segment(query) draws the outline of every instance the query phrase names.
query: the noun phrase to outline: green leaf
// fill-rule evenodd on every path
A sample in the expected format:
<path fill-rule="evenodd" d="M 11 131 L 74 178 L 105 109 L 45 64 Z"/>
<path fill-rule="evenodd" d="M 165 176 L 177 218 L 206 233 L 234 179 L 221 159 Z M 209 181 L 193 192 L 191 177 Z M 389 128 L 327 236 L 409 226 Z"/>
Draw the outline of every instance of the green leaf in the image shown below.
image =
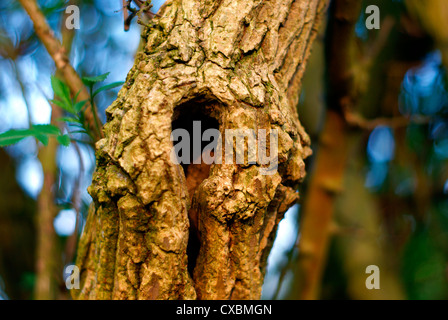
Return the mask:
<path fill-rule="evenodd" d="M 60 117 L 62 118 L 57 118 L 56 121 L 62 122 L 73 123 L 77 123 L 82 124 L 82 122 L 75 118 L 71 117 Z"/>
<path fill-rule="evenodd" d="M 34 137 L 43 144 L 47 145 L 49 140 L 49 136 L 55 135 L 59 136 L 61 134 L 59 128 L 53 125 L 46 124 L 44 125 L 33 125 L 30 129 L 10 130 L 1 134 L 0 135 L 0 147 L 11 145 L 17 143 L 23 139 L 30 136 Z"/>
<path fill-rule="evenodd" d="M 70 113 L 74 114 L 75 112 L 71 104 L 72 103 L 68 104 L 60 100 L 52 99 L 54 100 L 50 100 L 50 102 L 60 107 L 64 110 Z"/>
<path fill-rule="evenodd" d="M 45 146 L 47 146 L 49 141 L 49 139 L 47 135 L 39 133 L 34 131 L 33 134 L 34 137 L 38 140 Z"/>
<path fill-rule="evenodd" d="M 80 112 L 88 100 L 83 100 L 81 101 L 80 101 L 76 103 L 75 102 L 74 109 L 77 113 Z"/>
<path fill-rule="evenodd" d="M 76 131 L 75 131 L 69 132 L 73 134 L 79 133 L 83 133 L 88 134 L 88 132 L 84 130 L 78 130 Z"/>
<path fill-rule="evenodd" d="M 109 72 L 106 73 L 98 76 L 92 77 L 83 77 L 82 80 L 85 85 L 89 86 L 93 86 L 95 83 L 104 81 L 108 76 L 111 73 Z"/>
<path fill-rule="evenodd" d="M 47 135 L 59 135 L 61 134 L 60 130 L 57 126 L 49 124 L 44 124 L 42 125 L 33 125 L 32 128 L 33 131 L 38 134 Z"/>
<path fill-rule="evenodd" d="M 0 147 L 4 147 L 12 145 L 17 143 L 21 141 L 24 137 L 0 137 Z M 25 136 L 27 137 L 29 136 Z"/>
<path fill-rule="evenodd" d="M 0 134 L 0 147 L 8 146 L 14 144 L 18 143 L 18 142 L 27 137 L 34 136 L 34 132 L 31 130 L 27 129 L 17 130 L 13 129 Z"/>
<path fill-rule="evenodd" d="M 54 76 L 51 76 L 51 85 L 55 95 L 59 97 L 62 102 L 66 105 L 71 105 L 70 90 L 67 85 L 60 80 Z"/>
<path fill-rule="evenodd" d="M 81 92 L 81 90 L 79 90 L 76 94 L 73 99 L 73 101 L 76 101 L 78 97 Z"/>
<path fill-rule="evenodd" d="M 114 82 L 107 85 L 103 86 L 98 89 L 93 93 L 93 97 L 94 97 L 99 93 L 103 91 L 107 90 L 120 86 L 121 86 L 126 82 L 120 81 L 118 82 Z"/>
<path fill-rule="evenodd" d="M 66 134 L 62 135 L 57 136 L 57 141 L 64 146 L 67 147 L 69 146 L 71 141 L 70 137 Z"/>

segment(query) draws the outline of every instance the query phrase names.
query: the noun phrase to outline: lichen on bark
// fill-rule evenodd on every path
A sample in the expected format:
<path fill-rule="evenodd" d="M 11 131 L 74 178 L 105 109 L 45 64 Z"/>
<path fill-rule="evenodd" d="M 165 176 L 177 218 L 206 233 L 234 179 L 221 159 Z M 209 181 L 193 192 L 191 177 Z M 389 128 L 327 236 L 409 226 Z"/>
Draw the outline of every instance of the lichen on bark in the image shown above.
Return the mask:
<path fill-rule="evenodd" d="M 89 190 L 96 207 L 90 211 L 78 251 L 77 264 L 81 269 L 81 289 L 72 291 L 75 298 L 82 299 L 255 299 L 260 297 L 267 256 L 272 245 L 276 228 L 284 213 L 298 198 L 297 187 L 305 175 L 304 159 L 311 154 L 310 141 L 299 121 L 296 108 L 302 75 L 322 15 L 327 5 L 327 0 L 226 0 L 216 1 L 168 0 L 141 35 L 145 43 L 116 100 L 107 110 L 107 122 L 104 127 L 105 138 L 97 142 L 97 167 Z M 259 164 L 212 164 L 190 196 L 186 176 L 195 172 L 172 162 L 170 156 L 173 143 L 170 139 L 173 122 L 192 112 L 198 112 L 215 120 L 224 138 L 226 129 L 278 130 L 278 170 L 272 175 L 262 175 Z M 200 246 L 192 269 L 189 273 L 187 248 L 190 235 L 188 211 L 198 217 L 195 223 Z"/>

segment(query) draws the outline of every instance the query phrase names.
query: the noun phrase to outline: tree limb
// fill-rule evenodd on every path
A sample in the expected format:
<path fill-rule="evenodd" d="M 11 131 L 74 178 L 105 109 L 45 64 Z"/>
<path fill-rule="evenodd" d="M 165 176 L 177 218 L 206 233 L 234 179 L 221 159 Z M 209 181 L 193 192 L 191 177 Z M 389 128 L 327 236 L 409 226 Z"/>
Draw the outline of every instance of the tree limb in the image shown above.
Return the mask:
<path fill-rule="evenodd" d="M 56 67 L 62 74 L 73 95 L 77 94 L 79 92 L 78 100 L 89 100 L 89 94 L 76 70 L 71 65 L 65 49 L 60 42 L 54 35 L 54 31 L 49 26 L 44 14 L 43 14 L 35 0 L 19 0 L 22 6 L 28 14 L 33 23 L 36 34 L 45 47 L 55 63 Z M 94 112 L 90 103 L 85 112 L 85 117 L 91 130 L 94 140 L 96 141 L 103 137 L 103 134 L 101 128 L 97 129 L 93 112 Z"/>

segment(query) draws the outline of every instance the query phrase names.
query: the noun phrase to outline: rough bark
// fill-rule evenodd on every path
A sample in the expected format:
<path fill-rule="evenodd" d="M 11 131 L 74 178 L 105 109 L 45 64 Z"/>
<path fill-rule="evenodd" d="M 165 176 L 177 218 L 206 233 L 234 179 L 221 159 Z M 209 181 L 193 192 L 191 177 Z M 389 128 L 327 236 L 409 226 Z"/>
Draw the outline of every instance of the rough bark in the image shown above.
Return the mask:
<path fill-rule="evenodd" d="M 90 189 L 96 208 L 90 212 L 79 247 L 77 265 L 81 267 L 81 289 L 74 292 L 75 299 L 247 299 L 260 297 L 266 261 L 278 223 L 284 213 L 298 198 L 297 187 L 305 175 L 304 160 L 311 152 L 309 139 L 299 121 L 296 109 L 301 81 L 312 42 L 327 1 L 323 0 L 270 1 L 250 0 L 215 1 L 173 0 L 166 3 L 142 35 L 147 46 L 139 54 L 116 101 L 107 110 L 107 123 L 104 128 L 105 138 L 97 143 L 97 166 Z M 205 118 L 224 135 L 224 129 L 278 129 L 278 169 L 273 175 L 262 175 L 259 164 L 213 164 L 206 170 L 174 164 L 170 159 L 172 126 L 186 127 L 185 119 L 193 114 L 200 118 Z M 187 255 L 188 241 L 198 234 L 199 246 L 196 261 L 193 254 Z M 189 233 L 189 212 L 196 227 L 198 231 Z"/>

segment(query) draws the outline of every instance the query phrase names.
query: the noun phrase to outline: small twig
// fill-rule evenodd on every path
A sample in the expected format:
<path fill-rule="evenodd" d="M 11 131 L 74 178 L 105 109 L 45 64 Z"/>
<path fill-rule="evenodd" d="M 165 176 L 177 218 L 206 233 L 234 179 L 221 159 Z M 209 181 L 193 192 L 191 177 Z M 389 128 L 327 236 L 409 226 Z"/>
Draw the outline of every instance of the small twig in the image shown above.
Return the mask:
<path fill-rule="evenodd" d="M 99 119 L 97 111 L 94 100 L 93 91 L 93 85 L 90 85 L 89 88 L 89 98 L 90 106 L 92 113 L 94 116 L 94 120 L 95 128 L 97 131 L 97 133 L 101 132 L 101 123 Z"/>
<path fill-rule="evenodd" d="M 31 107 L 30 104 L 26 95 L 26 90 L 25 85 L 22 80 L 21 81 L 20 75 L 16 61 L 12 61 L 12 67 L 15 73 L 17 81 L 20 87 L 22 96 L 24 100 L 27 109 L 28 117 L 28 122 L 30 129 L 32 125 L 31 111 Z"/>
<path fill-rule="evenodd" d="M 142 8 L 143 4 L 143 2 L 138 0 L 134 0 L 134 1 L 139 8 Z"/>
<path fill-rule="evenodd" d="M 379 126 L 385 126 L 393 128 L 407 127 L 410 123 L 425 124 L 431 121 L 430 117 L 418 115 L 410 116 L 384 117 L 380 117 L 372 119 L 367 119 L 357 112 L 353 111 L 354 109 L 348 101 L 341 102 L 343 113 L 344 118 L 348 125 L 361 129 L 366 130 L 372 130 Z"/>
<path fill-rule="evenodd" d="M 133 0 L 133 1 L 139 9 L 135 9 L 131 7 L 132 0 L 122 0 L 124 16 L 124 30 L 127 31 L 130 29 L 130 25 L 133 18 L 137 15 L 141 20 L 141 16 L 142 12 L 149 20 L 156 16 L 160 17 L 159 15 L 150 11 L 152 7 L 151 1 L 146 1 L 148 2 L 137 0 Z M 140 22 L 139 24 L 146 25 Z"/>
<path fill-rule="evenodd" d="M 345 113 L 345 119 L 349 125 L 362 129 L 367 130 L 372 130 L 379 126 L 385 126 L 395 128 L 405 127 L 412 123 L 423 124 L 429 123 L 431 119 L 430 117 L 420 116 L 411 116 L 407 117 L 403 116 L 394 117 L 386 118 L 388 117 L 383 117 L 371 119 L 366 119 L 361 115 L 353 112 Z"/>
<path fill-rule="evenodd" d="M 293 257 L 295 250 L 297 250 L 298 246 L 299 233 L 297 232 L 295 236 L 295 239 L 294 244 L 289 250 L 286 255 L 287 257 L 287 261 L 285 265 L 283 267 L 280 272 L 279 279 L 277 283 L 277 286 L 272 297 L 272 300 L 277 300 L 284 281 L 284 279 L 286 275 L 288 270 L 291 268 Z"/>
<path fill-rule="evenodd" d="M 128 0 L 122 0 L 123 10 L 124 28 L 125 31 L 128 31 L 129 29 L 129 24 L 127 24 L 128 18 L 129 18 L 129 14 L 127 9 L 128 5 Z"/>

